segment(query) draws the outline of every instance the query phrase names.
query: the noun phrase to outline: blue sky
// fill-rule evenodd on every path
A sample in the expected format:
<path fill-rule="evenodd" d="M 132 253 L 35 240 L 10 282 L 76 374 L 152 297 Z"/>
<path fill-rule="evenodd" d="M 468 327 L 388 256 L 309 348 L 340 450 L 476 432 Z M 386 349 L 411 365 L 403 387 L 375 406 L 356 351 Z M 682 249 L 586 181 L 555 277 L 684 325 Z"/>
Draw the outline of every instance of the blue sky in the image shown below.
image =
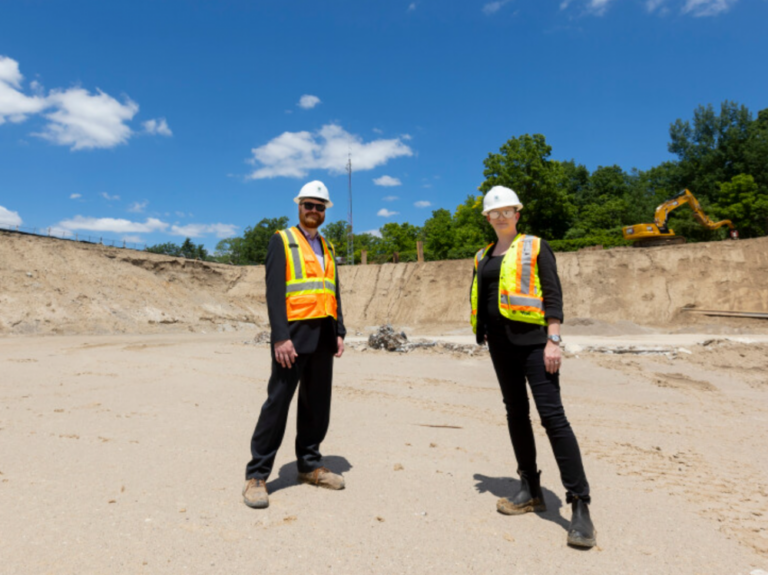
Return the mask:
<path fill-rule="evenodd" d="M 151 244 L 190 237 L 212 250 L 220 238 L 238 234 L 264 217 L 295 216 L 294 196 L 305 182 L 316 178 L 326 182 L 335 204 L 325 222 L 347 218 L 346 158 L 352 152 L 355 232 L 374 230 L 389 221 L 420 224 L 439 206 L 452 210 L 482 183 L 483 159 L 510 138 L 526 133 L 544 133 L 556 159 L 573 159 L 593 170 L 601 164 L 646 169 L 667 159 L 668 125 L 678 118 L 691 118 L 695 106 L 732 99 L 756 111 L 768 107 L 768 0 L 559 0 L 328 2 L 189 1 L 65 2 L 31 0 L 0 3 L 0 224 L 44 228 Z"/>

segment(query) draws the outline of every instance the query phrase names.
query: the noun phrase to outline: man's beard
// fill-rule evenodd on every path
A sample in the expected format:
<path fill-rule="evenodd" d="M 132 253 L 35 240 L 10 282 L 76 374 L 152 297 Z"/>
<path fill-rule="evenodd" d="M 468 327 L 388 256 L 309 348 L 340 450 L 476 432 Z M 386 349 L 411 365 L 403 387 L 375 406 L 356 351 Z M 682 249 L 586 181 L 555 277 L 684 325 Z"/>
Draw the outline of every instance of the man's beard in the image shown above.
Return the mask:
<path fill-rule="evenodd" d="M 325 215 L 317 212 L 311 212 L 309 213 L 300 213 L 300 224 L 307 229 L 316 229 L 320 227 L 324 222 Z M 310 214 L 314 214 L 318 216 L 317 218 L 313 218 Z"/>

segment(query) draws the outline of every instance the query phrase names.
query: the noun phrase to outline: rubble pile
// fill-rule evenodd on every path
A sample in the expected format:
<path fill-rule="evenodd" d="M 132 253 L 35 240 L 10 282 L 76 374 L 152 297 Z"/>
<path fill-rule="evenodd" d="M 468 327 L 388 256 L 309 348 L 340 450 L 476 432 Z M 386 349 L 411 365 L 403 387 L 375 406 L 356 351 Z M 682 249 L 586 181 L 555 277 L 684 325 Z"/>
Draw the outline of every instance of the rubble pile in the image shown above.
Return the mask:
<path fill-rule="evenodd" d="M 419 349 L 433 349 L 439 353 L 465 354 L 470 356 L 487 351 L 487 347 L 473 344 L 461 344 L 428 340 L 409 341 L 407 335 L 403 332 L 395 332 L 390 324 L 379 327 L 377 331 L 370 335 L 367 344 L 363 343 L 352 347 L 357 351 L 364 351 L 368 349 L 382 349 L 392 352 L 407 353 Z"/>
<path fill-rule="evenodd" d="M 565 354 L 568 356 L 575 355 L 582 352 L 589 353 L 596 353 L 614 355 L 662 355 L 671 359 L 676 357 L 680 354 L 691 355 L 691 351 L 682 347 L 658 346 L 636 346 L 632 345 L 626 346 L 582 346 L 574 344 L 565 346 Z"/>
<path fill-rule="evenodd" d="M 402 351 L 401 347 L 408 343 L 408 338 L 404 332 L 396 333 L 391 325 L 387 324 L 379 327 L 377 331 L 371 334 L 368 339 L 368 347 L 374 349 L 385 349 L 388 351 Z"/>
<path fill-rule="evenodd" d="M 265 330 L 258 333 L 253 339 L 250 343 L 257 344 L 271 344 L 271 336 L 270 332 Z"/>

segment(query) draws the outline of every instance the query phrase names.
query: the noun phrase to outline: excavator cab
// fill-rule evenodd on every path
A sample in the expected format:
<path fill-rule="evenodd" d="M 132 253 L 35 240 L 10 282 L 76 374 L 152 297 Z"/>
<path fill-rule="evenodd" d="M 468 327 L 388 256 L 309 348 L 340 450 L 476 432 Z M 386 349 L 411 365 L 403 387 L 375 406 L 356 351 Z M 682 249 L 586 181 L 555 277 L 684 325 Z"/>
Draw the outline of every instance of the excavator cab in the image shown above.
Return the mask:
<path fill-rule="evenodd" d="M 717 222 L 712 221 L 703 211 L 697 199 L 687 188 L 681 193 L 659 205 L 655 210 L 654 223 L 632 225 L 623 227 L 622 232 L 624 239 L 633 242 L 633 247 L 648 247 L 681 244 L 687 242 L 684 237 L 675 235 L 673 230 L 669 229 L 667 224 L 671 211 L 687 203 L 691 208 L 697 221 L 707 229 L 714 230 L 727 225 L 730 229 L 730 239 L 738 239 L 738 233 L 730 220 L 724 220 Z"/>

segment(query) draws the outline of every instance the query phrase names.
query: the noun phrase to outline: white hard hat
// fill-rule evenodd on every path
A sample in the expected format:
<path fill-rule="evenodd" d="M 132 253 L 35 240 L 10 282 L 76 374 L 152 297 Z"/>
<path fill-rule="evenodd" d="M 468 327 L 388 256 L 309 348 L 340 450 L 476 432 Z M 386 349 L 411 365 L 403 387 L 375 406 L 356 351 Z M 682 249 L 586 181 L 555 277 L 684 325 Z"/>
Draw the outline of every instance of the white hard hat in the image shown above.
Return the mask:
<path fill-rule="evenodd" d="M 502 186 L 493 186 L 486 194 L 483 200 L 483 208 L 482 215 L 487 215 L 489 211 L 500 208 L 507 207 L 515 207 L 519 212 L 523 207 L 517 195 L 512 189 Z"/>
<path fill-rule="evenodd" d="M 299 204 L 302 199 L 307 198 L 311 198 L 325 201 L 324 202 L 327 207 L 332 207 L 333 203 L 329 200 L 329 193 L 327 188 L 321 181 L 315 180 L 304 185 L 301 189 L 298 196 L 294 200 L 295 203 Z"/>

